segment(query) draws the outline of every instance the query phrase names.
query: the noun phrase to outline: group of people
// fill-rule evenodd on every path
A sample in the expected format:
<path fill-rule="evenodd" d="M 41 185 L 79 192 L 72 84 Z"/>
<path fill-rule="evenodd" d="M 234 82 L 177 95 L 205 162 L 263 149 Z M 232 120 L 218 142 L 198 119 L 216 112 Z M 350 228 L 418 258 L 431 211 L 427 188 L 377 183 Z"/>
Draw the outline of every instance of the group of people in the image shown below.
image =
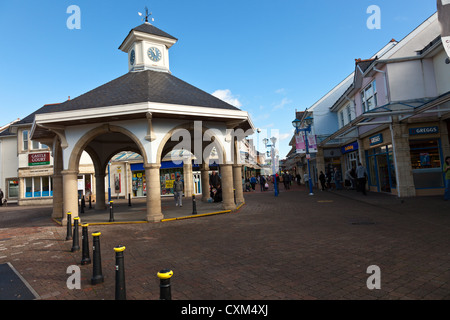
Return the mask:
<path fill-rule="evenodd" d="M 346 189 L 355 189 L 359 192 L 361 192 L 366 196 L 366 190 L 367 172 L 364 166 L 359 162 L 357 168 L 352 167 L 352 169 L 348 170 L 345 175 L 344 180 L 344 185 Z M 333 171 L 328 171 L 325 175 L 322 170 L 319 176 L 319 180 L 321 184 L 321 190 L 333 190 L 331 182 L 334 181 L 336 190 L 343 190 L 342 179 L 342 174 L 338 167 L 334 167 Z"/>
<path fill-rule="evenodd" d="M 221 181 L 220 177 L 216 171 L 213 171 L 209 178 L 209 182 L 210 198 L 211 202 L 222 202 L 222 194 Z M 175 205 L 182 207 L 182 200 L 184 188 L 184 182 L 182 181 L 180 176 L 177 176 L 175 182 L 174 180 L 173 189 L 174 195 Z"/>

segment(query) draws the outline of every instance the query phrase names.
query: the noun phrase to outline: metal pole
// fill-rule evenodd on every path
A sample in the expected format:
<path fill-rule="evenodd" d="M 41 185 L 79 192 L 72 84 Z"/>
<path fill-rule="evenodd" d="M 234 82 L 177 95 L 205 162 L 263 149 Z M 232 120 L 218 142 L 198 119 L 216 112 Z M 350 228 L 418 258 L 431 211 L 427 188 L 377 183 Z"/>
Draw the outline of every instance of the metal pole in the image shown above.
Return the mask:
<path fill-rule="evenodd" d="M 91 263 L 90 255 L 89 250 L 88 228 L 88 224 L 82 224 L 82 256 L 81 265 L 86 265 Z"/>
<path fill-rule="evenodd" d="M 79 221 L 79 217 L 74 217 L 74 227 L 73 238 L 73 242 L 71 250 L 71 252 L 75 252 L 80 250 L 79 241 L 79 233 L 78 229 Z"/>
<path fill-rule="evenodd" d="M 124 255 L 123 251 L 125 250 L 125 246 L 120 245 L 120 246 L 115 247 L 114 250 L 116 254 L 115 275 L 115 300 L 126 300 L 125 274 L 124 269 Z"/>
<path fill-rule="evenodd" d="M 110 205 L 110 215 L 109 222 L 114 222 L 114 218 L 113 207 L 113 201 L 109 201 Z"/>
<path fill-rule="evenodd" d="M 73 214 L 69 211 L 67 214 L 67 233 L 66 240 L 72 240 L 72 223 L 71 214 Z"/>
<path fill-rule="evenodd" d="M 164 269 L 157 273 L 157 275 L 160 280 L 160 300 L 171 300 L 171 288 L 170 279 L 173 275 L 173 271 L 168 269 Z"/>
<path fill-rule="evenodd" d="M 108 163 L 108 200 L 110 203 L 111 199 L 111 193 L 110 178 L 110 163 Z"/>
<path fill-rule="evenodd" d="M 274 191 L 275 197 L 277 197 L 279 193 L 278 190 L 278 186 L 276 177 L 276 173 L 275 158 L 275 148 L 274 143 L 271 148 L 271 153 L 272 165 L 274 177 Z"/>
<path fill-rule="evenodd" d="M 100 240 L 99 238 L 101 234 L 100 232 L 95 232 L 92 234 L 93 238 L 93 275 L 91 279 L 91 284 L 94 285 L 104 282 L 104 278 L 102 274 L 101 258 L 100 245 Z"/>
<path fill-rule="evenodd" d="M 309 195 L 314 195 L 313 192 L 311 174 L 309 157 L 310 157 L 309 151 L 308 134 L 308 130 L 305 130 L 305 134 L 306 150 L 307 163 L 308 169 L 309 187 L 310 192 Z"/>

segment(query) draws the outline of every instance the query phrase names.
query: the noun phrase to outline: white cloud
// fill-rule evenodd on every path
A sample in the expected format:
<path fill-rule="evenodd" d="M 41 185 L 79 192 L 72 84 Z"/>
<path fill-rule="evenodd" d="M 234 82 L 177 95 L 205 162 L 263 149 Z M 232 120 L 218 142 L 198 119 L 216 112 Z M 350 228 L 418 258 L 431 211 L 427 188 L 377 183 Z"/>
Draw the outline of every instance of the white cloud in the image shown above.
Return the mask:
<path fill-rule="evenodd" d="M 278 104 L 274 106 L 273 111 L 281 109 L 283 109 L 285 105 L 286 105 L 292 102 L 293 101 L 287 98 L 283 98 L 281 102 Z"/>
<path fill-rule="evenodd" d="M 293 134 L 291 133 L 281 133 L 279 136 L 279 140 L 281 141 L 292 137 Z"/>
<path fill-rule="evenodd" d="M 278 94 L 282 94 L 286 93 L 286 90 L 283 88 L 279 88 L 281 89 L 278 89 L 274 92 Z"/>
<path fill-rule="evenodd" d="M 234 106 L 238 108 L 241 108 L 242 105 L 238 98 L 234 96 L 233 95 L 229 89 L 224 89 L 226 90 L 216 90 L 212 95 Z"/>

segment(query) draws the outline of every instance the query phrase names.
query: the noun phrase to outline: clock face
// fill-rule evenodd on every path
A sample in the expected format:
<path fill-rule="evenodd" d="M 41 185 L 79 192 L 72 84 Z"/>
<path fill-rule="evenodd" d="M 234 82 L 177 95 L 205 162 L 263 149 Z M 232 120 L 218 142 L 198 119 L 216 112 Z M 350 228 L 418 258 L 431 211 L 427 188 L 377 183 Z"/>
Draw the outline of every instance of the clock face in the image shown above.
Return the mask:
<path fill-rule="evenodd" d="M 135 61 L 135 52 L 133 49 L 130 54 L 130 64 L 133 65 L 134 65 Z"/>
<path fill-rule="evenodd" d="M 155 47 L 150 47 L 148 51 L 148 56 L 152 61 L 157 62 L 161 60 L 162 55 L 159 49 Z"/>

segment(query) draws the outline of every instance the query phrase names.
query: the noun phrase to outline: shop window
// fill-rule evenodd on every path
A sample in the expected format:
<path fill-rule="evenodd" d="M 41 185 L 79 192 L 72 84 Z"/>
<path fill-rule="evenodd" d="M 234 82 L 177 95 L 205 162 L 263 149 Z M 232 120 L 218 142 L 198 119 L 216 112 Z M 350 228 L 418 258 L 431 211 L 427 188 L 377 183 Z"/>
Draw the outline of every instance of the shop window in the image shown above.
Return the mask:
<path fill-rule="evenodd" d="M 25 198 L 48 197 L 53 196 L 52 187 L 52 178 L 48 176 L 44 177 L 32 177 L 34 178 L 29 177 L 24 179 L 25 187 Z"/>
<path fill-rule="evenodd" d="M 431 188 L 440 188 L 444 187 L 443 177 L 441 165 L 440 147 L 440 143 L 438 139 L 431 139 L 427 140 L 410 140 L 410 151 L 412 168 L 414 183 L 416 189 Z"/>
<path fill-rule="evenodd" d="M 18 198 L 19 190 L 19 181 L 16 179 L 12 179 L 14 180 L 9 180 L 7 181 L 8 191 L 8 198 Z"/>

